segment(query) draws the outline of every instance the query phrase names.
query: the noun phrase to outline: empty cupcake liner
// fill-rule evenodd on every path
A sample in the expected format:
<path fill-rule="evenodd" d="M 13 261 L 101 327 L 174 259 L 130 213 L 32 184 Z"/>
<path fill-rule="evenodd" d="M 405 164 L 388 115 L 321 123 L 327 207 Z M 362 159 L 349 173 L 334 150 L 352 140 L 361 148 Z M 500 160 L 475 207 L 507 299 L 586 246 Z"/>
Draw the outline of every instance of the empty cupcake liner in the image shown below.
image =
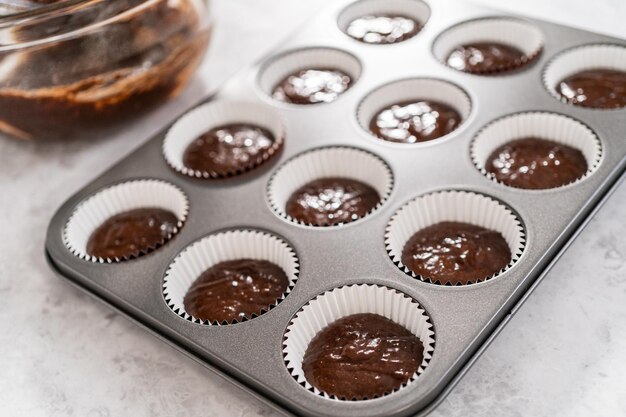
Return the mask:
<path fill-rule="evenodd" d="M 367 313 L 377 314 L 383 316 L 404 327 L 420 339 L 424 346 L 424 358 L 416 373 L 401 387 L 393 392 L 401 390 L 417 379 L 426 369 L 432 357 L 435 346 L 435 334 L 433 325 L 427 313 L 416 300 L 397 290 L 383 286 L 364 284 L 359 284 L 335 288 L 320 295 L 311 300 L 298 311 L 286 329 L 283 342 L 283 354 L 286 366 L 293 377 L 297 382 L 311 392 L 329 399 L 340 401 L 347 401 L 325 393 L 312 386 L 306 379 L 302 367 L 303 358 L 309 344 L 318 332 L 337 320 L 354 314 Z"/>
<path fill-rule="evenodd" d="M 310 47 L 291 51 L 284 53 L 272 58 L 265 64 L 261 68 L 258 79 L 258 85 L 265 94 L 271 98 L 273 91 L 277 85 L 290 75 L 296 72 L 307 69 L 333 69 L 341 71 L 350 76 L 353 86 L 358 80 L 361 73 L 361 63 L 356 57 L 349 53 L 335 48 L 317 47 Z M 286 103 L 282 103 L 286 105 L 299 106 L 298 104 Z"/>
<path fill-rule="evenodd" d="M 592 69 L 603 69 L 623 71 L 626 72 L 626 48 L 622 45 L 600 44 L 592 44 L 573 48 L 565 51 L 559 54 L 548 63 L 543 73 L 543 79 L 544 85 L 550 94 L 558 100 L 567 103 L 567 100 L 557 92 L 557 87 L 561 81 L 570 76 L 580 72 Z M 595 109 L 582 106 L 580 107 L 596 110 L 608 110 L 606 109 Z"/>
<path fill-rule="evenodd" d="M 209 179 L 222 178 L 237 175 L 255 168 L 267 161 L 282 148 L 286 135 L 283 121 L 280 115 L 274 110 L 263 105 L 247 102 L 216 101 L 205 104 L 195 108 L 182 117 L 170 128 L 165 137 L 162 148 L 164 157 L 168 164 L 179 173 L 192 177 Z M 226 175 L 211 171 L 199 171 L 186 167 L 183 162 L 183 156 L 188 146 L 198 137 L 216 127 L 237 123 L 245 123 L 266 129 L 274 136 L 275 142 L 269 149 L 259 155 L 244 167 L 230 172 Z"/>
<path fill-rule="evenodd" d="M 599 138 L 591 129 L 584 124 L 570 117 L 554 113 L 542 112 L 528 112 L 509 115 L 491 122 L 479 132 L 472 142 L 470 153 L 475 166 L 487 177 L 493 181 L 498 182 L 492 174 L 486 171 L 485 164 L 488 158 L 494 150 L 508 142 L 528 137 L 537 137 L 570 146 L 581 151 L 587 162 L 588 168 L 587 173 L 577 180 L 564 186 L 575 184 L 592 174 L 600 164 L 602 156 L 602 146 Z M 544 190 L 524 190 L 528 191 L 546 191 Z"/>
<path fill-rule="evenodd" d="M 536 27 L 530 23 L 520 19 L 505 17 L 490 17 L 482 18 L 461 23 L 445 31 L 436 39 L 433 49 L 433 53 L 438 60 L 447 65 L 447 59 L 451 52 L 459 46 L 471 43 L 486 42 L 494 42 L 512 46 L 524 52 L 525 56 L 521 61 L 512 66 L 500 68 L 494 71 L 478 72 L 472 74 L 491 74 L 514 70 L 526 65 L 536 59 L 542 52 L 544 45 L 544 38 L 542 32 Z"/>
<path fill-rule="evenodd" d="M 509 246 L 512 256 L 511 260 L 505 268 L 490 277 L 478 277 L 477 282 L 482 282 L 497 277 L 512 267 L 522 255 L 525 245 L 525 232 L 522 223 L 512 210 L 498 201 L 485 195 L 467 191 L 450 190 L 435 192 L 418 197 L 401 207 L 392 217 L 386 229 L 385 238 L 386 249 L 393 263 L 409 276 L 433 284 L 446 285 L 450 284 L 416 274 L 402 263 L 402 251 L 408 240 L 417 232 L 429 226 L 446 221 L 468 223 L 501 233 Z"/>
<path fill-rule="evenodd" d="M 186 247 L 174 260 L 169 266 L 165 275 L 163 285 L 163 293 L 165 301 L 172 311 L 184 319 L 194 323 L 205 325 L 228 325 L 249 320 L 259 316 L 254 314 L 241 320 L 234 320 L 230 322 L 222 322 L 203 320 L 194 317 L 185 311 L 184 298 L 192 284 L 204 272 L 211 267 L 221 262 L 240 259 L 266 260 L 282 268 L 289 279 L 289 285 L 281 297 L 258 314 L 263 314 L 278 305 L 291 291 L 295 285 L 299 272 L 299 263 L 295 252 L 291 246 L 281 238 L 265 232 L 253 230 L 233 230 L 210 235 L 199 240 Z"/>
<path fill-rule="evenodd" d="M 310 227 L 335 227 L 343 225 L 321 226 L 307 224 L 293 218 L 286 213 L 286 204 L 290 197 L 297 189 L 310 182 L 322 178 L 335 177 L 355 179 L 369 185 L 377 191 L 381 199 L 379 203 L 365 216 L 350 223 L 357 222 L 370 215 L 380 207 L 388 198 L 393 187 L 393 175 L 389 166 L 380 158 L 368 152 L 356 148 L 344 147 L 329 147 L 310 150 L 296 156 L 289 160 L 276 171 L 270 179 L 267 190 L 269 204 L 278 215 L 291 222 Z"/>
<path fill-rule="evenodd" d="M 420 0 L 361 0 L 353 3 L 345 8 L 338 17 L 338 27 L 345 33 L 350 23 L 356 19 L 366 16 L 378 16 L 382 15 L 391 16 L 399 16 L 411 18 L 415 21 L 422 27 L 428 22 L 431 13 L 430 8 L 426 3 Z"/>
<path fill-rule="evenodd" d="M 64 229 L 63 240 L 66 246 L 75 256 L 88 261 L 100 263 L 110 263 L 123 261 L 142 256 L 156 249 L 166 243 L 180 230 L 187 218 L 189 210 L 189 202 L 187 197 L 181 189 L 165 181 L 152 179 L 142 179 L 122 183 L 108 187 L 96 193 L 78 205 L 68 220 Z M 121 213 L 140 208 L 159 208 L 171 211 L 178 219 L 177 229 L 173 233 L 157 245 L 137 255 L 120 258 L 102 258 L 93 256 L 87 253 L 87 244 L 92 233 L 107 220 L 113 216 Z"/>
<path fill-rule="evenodd" d="M 381 110 L 392 105 L 412 101 L 429 100 L 445 104 L 456 110 L 462 118 L 462 124 L 469 116 L 472 109 L 471 100 L 465 91 L 453 83 L 439 79 L 425 78 L 413 78 L 394 82 L 382 86 L 367 95 L 361 102 L 357 110 L 357 119 L 360 125 L 368 134 L 373 135 L 370 129 L 370 122 Z M 419 146 L 419 144 L 394 144 L 400 146 Z M 440 140 L 448 136 L 446 135 L 434 140 Z M 376 139 L 383 140 L 375 136 Z"/>

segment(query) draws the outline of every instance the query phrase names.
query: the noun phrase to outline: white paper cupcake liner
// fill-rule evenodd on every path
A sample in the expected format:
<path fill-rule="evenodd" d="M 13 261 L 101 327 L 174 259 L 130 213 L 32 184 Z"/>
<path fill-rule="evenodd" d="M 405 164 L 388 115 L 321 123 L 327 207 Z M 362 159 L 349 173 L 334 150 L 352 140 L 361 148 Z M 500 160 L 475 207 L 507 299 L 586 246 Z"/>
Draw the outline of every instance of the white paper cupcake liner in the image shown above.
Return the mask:
<path fill-rule="evenodd" d="M 366 16 L 378 16 L 382 15 L 391 16 L 400 16 L 410 18 L 416 22 L 423 28 L 429 20 L 431 13 L 430 7 L 424 2 L 420 0 L 360 0 L 351 4 L 344 9 L 339 16 L 338 23 L 340 30 L 345 33 L 353 20 Z M 400 42 L 408 40 L 406 39 Z"/>
<path fill-rule="evenodd" d="M 380 202 L 365 216 L 350 223 L 359 221 L 375 212 L 388 198 L 393 187 L 393 175 L 388 165 L 380 158 L 368 152 L 359 149 L 346 147 L 329 147 L 310 150 L 296 156 L 288 161 L 277 170 L 270 179 L 267 190 L 269 204 L 278 215 L 287 220 L 301 225 L 313 227 L 336 227 L 341 225 L 327 226 L 319 226 L 307 224 L 293 218 L 286 213 L 286 203 L 295 191 L 309 182 L 322 178 L 335 177 L 354 179 L 369 185 L 376 190 L 380 198 Z"/>
<path fill-rule="evenodd" d="M 181 189 L 165 181 L 152 179 L 144 179 L 129 181 L 108 187 L 96 193 L 78 205 L 68 220 L 64 229 L 63 240 L 66 246 L 76 257 L 93 262 L 102 263 L 119 262 L 147 254 L 166 243 L 180 230 L 187 218 L 189 210 L 189 202 L 187 197 Z M 128 211 L 141 208 L 159 208 L 167 210 L 175 214 L 178 219 L 177 228 L 173 233 L 157 246 L 135 256 L 120 258 L 102 258 L 93 256 L 87 253 L 87 244 L 92 233 L 107 220 L 113 216 Z"/>
<path fill-rule="evenodd" d="M 383 109 L 396 104 L 412 101 L 429 100 L 445 104 L 456 110 L 462 118 L 461 125 L 469 116 L 472 109 L 472 103 L 466 92 L 456 85 L 450 82 L 438 79 L 426 78 L 413 78 L 394 82 L 382 86 L 367 95 L 361 102 L 357 110 L 357 119 L 360 125 L 368 134 L 373 135 L 370 129 L 370 124 L 373 118 Z M 448 135 L 435 139 L 439 141 Z M 407 146 L 407 144 L 395 144 L 401 146 Z M 377 137 L 375 139 L 383 140 Z"/>
<path fill-rule="evenodd" d="M 580 72 L 593 69 L 602 69 L 622 71 L 626 72 L 626 48 L 622 45 L 600 44 L 595 44 L 576 47 L 565 51 L 559 54 L 548 63 L 543 73 L 543 79 L 544 85 L 550 94 L 558 100 L 567 103 L 567 99 L 562 96 L 557 92 L 557 88 L 560 82 L 566 78 Z M 595 110 L 616 110 L 614 109 L 598 109 L 582 106 L 578 106 L 585 108 Z"/>
<path fill-rule="evenodd" d="M 432 357 L 435 346 L 435 335 L 433 325 L 427 313 L 416 300 L 394 289 L 376 285 L 361 284 L 340 287 L 326 292 L 309 301 L 294 317 L 285 332 L 283 344 L 283 354 L 286 365 L 290 373 L 297 382 L 308 390 L 323 397 L 340 401 L 346 401 L 320 391 L 314 387 L 306 380 L 302 367 L 303 358 L 309 344 L 318 332 L 337 320 L 354 314 L 367 313 L 380 315 L 404 327 L 420 339 L 424 347 L 424 358 L 416 373 L 401 387 L 393 392 L 401 390 L 414 381 L 425 371 Z"/>
<path fill-rule="evenodd" d="M 492 122 L 482 129 L 474 139 L 471 145 L 471 157 L 476 167 L 487 177 L 494 181 L 498 182 L 494 176 L 485 170 L 485 163 L 493 151 L 508 142 L 518 139 L 533 137 L 549 140 L 572 147 L 581 151 L 587 162 L 588 170 L 581 178 L 565 186 L 575 184 L 592 174 L 600 164 L 602 157 L 602 146 L 599 138 L 591 129 L 582 123 L 570 117 L 558 114 L 545 112 L 530 112 L 515 114 L 503 117 Z M 546 191 L 544 190 L 526 190 L 530 191 Z"/>
<path fill-rule="evenodd" d="M 478 283 L 497 277 L 512 267 L 522 255 L 525 245 L 525 232 L 522 223 L 513 211 L 503 204 L 485 195 L 466 191 L 453 191 L 439 191 L 421 196 L 411 201 L 399 209 L 392 217 L 386 229 L 385 238 L 386 249 L 393 263 L 409 276 L 419 279 L 425 282 L 442 285 L 451 285 L 438 280 L 416 274 L 402 263 L 402 251 L 408 240 L 417 232 L 427 227 L 443 222 L 460 222 L 474 225 L 498 232 L 504 237 L 510 249 L 512 257 L 508 265 L 500 271 L 489 277 L 476 277 Z"/>
<path fill-rule="evenodd" d="M 349 53 L 338 49 L 321 47 L 311 47 L 287 52 L 272 58 L 261 68 L 258 79 L 258 85 L 265 94 L 271 98 L 273 91 L 277 85 L 290 75 L 299 71 L 307 69 L 336 69 L 350 76 L 352 86 L 358 81 L 361 73 L 361 63 L 356 57 Z M 282 103 L 286 105 L 297 106 L 297 104 L 287 103 Z M 349 90 L 341 94 L 348 93 Z M 341 95 L 337 99 L 341 99 Z"/>
<path fill-rule="evenodd" d="M 286 135 L 283 121 L 280 115 L 274 110 L 263 105 L 247 102 L 216 101 L 202 105 L 192 110 L 177 121 L 168 131 L 163 142 L 163 154 L 168 164 L 175 170 L 184 175 L 197 178 L 221 178 L 237 175 L 255 168 L 267 161 L 282 148 Z M 226 175 L 217 172 L 192 170 L 183 164 L 183 156 L 188 146 L 201 135 L 216 127 L 238 123 L 245 123 L 266 129 L 274 136 L 275 142 L 269 149 L 259 155 L 244 167 L 234 170 Z"/>
<path fill-rule="evenodd" d="M 295 285 L 299 272 L 299 263 L 295 252 L 291 246 L 280 238 L 268 233 L 254 230 L 233 230 L 210 235 L 191 244 L 180 253 L 169 266 L 164 279 L 163 288 L 164 299 L 168 306 L 178 315 L 186 320 L 199 324 L 208 325 L 227 325 L 250 320 L 268 311 L 278 305 L 291 291 Z M 208 269 L 217 263 L 239 259 L 266 260 L 282 268 L 289 280 L 289 285 L 283 294 L 273 303 L 259 313 L 243 319 L 226 323 L 198 319 L 186 312 L 184 305 L 184 298 L 192 284 Z"/>
<path fill-rule="evenodd" d="M 495 42 L 515 47 L 525 53 L 525 58 L 516 65 L 498 70 L 485 72 L 473 72 L 473 74 L 491 74 L 520 69 L 537 58 L 543 49 L 544 45 L 544 37 L 541 31 L 530 23 L 520 19 L 505 17 L 488 17 L 469 21 L 456 25 L 442 33 L 434 42 L 433 53 L 438 60 L 447 65 L 447 60 L 452 51 L 459 46 L 472 43 L 489 42 Z"/>

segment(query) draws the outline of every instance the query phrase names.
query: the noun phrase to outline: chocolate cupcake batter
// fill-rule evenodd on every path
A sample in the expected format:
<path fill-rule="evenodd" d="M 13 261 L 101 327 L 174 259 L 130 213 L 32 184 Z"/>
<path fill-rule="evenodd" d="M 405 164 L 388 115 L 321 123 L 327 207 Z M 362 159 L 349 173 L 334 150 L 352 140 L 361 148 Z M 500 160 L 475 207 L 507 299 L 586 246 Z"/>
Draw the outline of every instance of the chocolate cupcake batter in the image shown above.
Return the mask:
<path fill-rule="evenodd" d="M 197 10 L 190 0 L 158 1 L 127 18 L 107 25 L 78 37 L 70 37 L 60 42 L 51 42 L 22 54 L 14 53 L 2 61 L 0 84 L 0 130 L 22 139 L 67 139 L 89 137 L 84 133 L 98 130 L 139 113 L 177 93 L 184 86 L 202 57 L 209 37 L 208 30 L 202 27 Z M 146 1 L 143 0 L 95 2 L 48 19 L 43 23 L 36 19 L 33 24 L 25 23 L 14 30 L 15 42 L 24 43 L 67 34 L 116 16 Z"/>
<path fill-rule="evenodd" d="M 178 219 L 174 213 L 158 208 L 140 208 L 118 214 L 108 219 L 91 234 L 87 244 L 87 253 L 92 256 L 105 259 L 118 259 L 136 257 L 158 247 L 166 242 L 177 230 Z"/>
<path fill-rule="evenodd" d="M 471 73 L 482 73 L 512 70 L 527 62 L 528 58 L 523 51 L 509 45 L 493 42 L 484 42 L 462 45 L 453 50 L 447 59 L 447 64 L 454 69 Z"/>
<path fill-rule="evenodd" d="M 603 109 L 617 109 L 626 107 L 626 72 L 606 69 L 592 69 L 577 73 L 564 79 L 557 85 L 556 90 L 568 103 L 585 107 Z"/>
<path fill-rule="evenodd" d="M 194 317 L 203 320 L 222 323 L 227 322 L 240 321 L 245 318 L 249 318 L 254 314 L 258 315 L 277 301 L 288 288 L 289 280 L 285 272 L 278 266 L 266 260 L 241 259 L 218 263 L 207 270 L 192 284 L 184 298 L 185 311 Z"/>
<path fill-rule="evenodd" d="M 357 18 L 350 22 L 345 32 L 351 37 L 362 42 L 370 44 L 389 44 L 398 43 L 408 39 L 416 35 L 421 29 L 421 25 L 411 18 L 395 15 L 368 15 Z"/>
<path fill-rule="evenodd" d="M 527 189 L 546 189 L 559 187 L 573 182 L 582 177 L 588 171 L 588 165 L 582 152 L 572 147 L 548 140 L 536 138 L 523 138 L 506 143 L 495 150 L 488 158 L 485 168 L 496 180 L 512 187 Z"/>
<path fill-rule="evenodd" d="M 337 69 L 305 69 L 290 75 L 280 82 L 274 89 L 272 95 L 274 99 L 288 103 L 304 105 L 333 102 L 342 94 L 350 88 L 352 81 L 350 76 Z"/>
<path fill-rule="evenodd" d="M 306 184 L 294 192 L 287 202 L 286 213 L 293 218 L 306 224 L 317 226 L 331 226 L 351 222 L 363 217 L 376 207 L 381 198 L 375 189 L 365 183 L 352 179 L 332 177 L 315 180 Z"/>
<path fill-rule="evenodd" d="M 476 283 L 495 274 L 507 266 L 511 259 L 511 251 L 506 241 L 500 233 L 471 224 L 456 222 L 442 222 L 423 229 L 414 234 L 406 243 L 402 252 L 402 263 L 417 275 L 435 282 L 452 285 Z"/>
<path fill-rule="evenodd" d="M 281 146 L 268 130 L 250 124 L 230 124 L 211 129 L 192 142 L 185 151 L 183 157 L 183 163 L 187 168 L 214 176 L 224 176 L 253 168 L 271 156 Z"/>
<path fill-rule="evenodd" d="M 370 121 L 370 129 L 373 134 L 384 140 L 397 143 L 415 143 L 433 140 L 446 135 L 457 129 L 462 120 L 460 114 L 450 106 L 438 102 L 426 100 L 416 100 L 408 102 L 402 102 L 383 109 Z"/>
<path fill-rule="evenodd" d="M 320 331 L 311 341 L 304 355 L 302 367 L 306 380 L 321 391 L 341 399 L 350 400 L 360 400 L 376 398 L 392 392 L 402 386 L 415 374 L 422 362 L 424 353 L 424 347 L 420 339 L 402 326 L 380 315 L 366 313 L 353 315 L 339 319 Z"/>

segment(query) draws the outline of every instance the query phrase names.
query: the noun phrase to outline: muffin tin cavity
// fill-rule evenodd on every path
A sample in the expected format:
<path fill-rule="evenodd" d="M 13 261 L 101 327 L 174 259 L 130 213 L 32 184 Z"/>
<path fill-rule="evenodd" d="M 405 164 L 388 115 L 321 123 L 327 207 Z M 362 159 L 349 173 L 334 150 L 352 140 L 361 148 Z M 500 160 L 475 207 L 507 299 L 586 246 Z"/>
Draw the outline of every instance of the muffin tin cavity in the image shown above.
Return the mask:
<path fill-rule="evenodd" d="M 377 192 L 380 201 L 363 216 L 353 217 L 344 223 L 332 224 L 337 226 L 358 220 L 371 214 L 383 204 L 390 195 L 393 185 L 393 175 L 388 165 L 380 158 L 368 152 L 356 148 L 340 147 L 328 147 L 311 150 L 296 156 L 288 161 L 275 172 L 269 182 L 267 190 L 269 204 L 278 215 L 288 221 L 298 224 L 311 227 L 318 227 L 317 225 L 305 222 L 292 217 L 287 211 L 287 205 L 294 192 L 313 181 L 328 178 L 335 178 L 355 180 L 370 187 Z M 329 211 L 339 215 L 341 210 L 335 207 L 341 203 L 332 195 L 320 195 L 320 201 L 328 196 L 326 203 Z M 320 207 L 320 213 L 326 213 L 324 207 Z"/>
<path fill-rule="evenodd" d="M 178 120 L 169 130 L 163 142 L 163 155 L 170 167 L 180 173 L 192 177 L 209 179 L 233 176 L 253 169 L 272 158 L 282 148 L 286 135 L 283 121 L 280 115 L 272 109 L 262 105 L 248 102 L 216 101 L 197 107 Z M 204 170 L 193 169 L 185 165 L 184 157 L 188 147 L 206 133 L 218 127 L 242 125 L 259 128 L 267 131 L 268 135 L 264 142 L 252 143 L 250 138 L 242 138 L 241 143 L 233 143 L 239 139 L 229 135 L 225 135 L 223 153 L 216 149 L 213 153 L 216 161 L 215 166 L 223 165 L 219 170 L 213 169 Z"/>
<path fill-rule="evenodd" d="M 63 233 L 63 241 L 72 254 L 82 259 L 99 263 L 110 263 L 124 261 L 142 256 L 155 250 L 169 241 L 182 227 L 187 218 L 189 210 L 189 203 L 186 195 L 181 189 L 165 181 L 150 179 L 130 181 L 107 187 L 88 198 L 78 205 L 67 221 Z M 177 220 L 173 228 L 170 228 L 160 241 L 144 249 L 125 256 L 111 258 L 94 256 L 88 253 L 87 246 L 92 233 L 111 217 L 138 209 L 154 209 L 152 208 L 165 210 L 174 214 Z"/>
<path fill-rule="evenodd" d="M 587 162 L 587 171 L 571 184 L 579 182 L 593 173 L 600 164 L 602 157 L 602 148 L 600 140 L 590 128 L 575 119 L 559 114 L 543 112 L 530 112 L 510 115 L 493 121 L 481 130 L 472 142 L 470 153 L 475 166 L 488 178 L 498 182 L 494 175 L 487 171 L 486 163 L 490 155 L 501 146 L 516 140 L 526 138 L 538 138 L 569 146 L 581 152 Z"/>
<path fill-rule="evenodd" d="M 232 230 L 211 235 L 193 243 L 184 249 L 174 260 L 167 269 L 163 284 L 163 293 L 165 301 L 172 311 L 184 319 L 198 324 L 211 325 L 226 325 L 246 321 L 257 317 L 275 307 L 291 292 L 298 278 L 299 270 L 299 261 L 292 247 L 282 239 L 269 233 L 252 230 Z M 186 311 L 184 299 L 193 283 L 208 269 L 218 264 L 229 261 L 244 260 L 267 261 L 281 268 L 287 276 L 288 285 L 281 295 L 255 313 L 239 318 L 223 322 L 208 319 L 202 320 L 193 316 Z M 230 295 L 223 294 L 222 298 Z M 224 301 L 216 299 L 215 302 Z"/>
<path fill-rule="evenodd" d="M 550 61 L 543 72 L 543 82 L 545 87 L 552 96 L 564 103 L 574 104 L 586 108 L 601 108 L 600 105 L 605 105 L 604 109 L 621 109 L 626 107 L 626 81 L 621 82 L 621 95 L 617 90 L 609 91 L 606 85 L 600 86 L 599 96 L 604 96 L 606 100 L 598 100 L 595 106 L 588 102 L 584 92 L 562 86 L 563 81 L 572 76 L 591 70 L 606 70 L 620 72 L 626 80 L 626 46 L 606 44 L 592 44 L 569 49 L 559 54 Z M 608 103 L 608 99 L 612 99 L 613 103 Z"/>
<path fill-rule="evenodd" d="M 316 104 L 327 104 L 341 99 L 342 95 L 347 94 L 352 86 L 358 82 L 362 69 L 359 61 L 353 54 L 334 48 L 312 47 L 290 51 L 269 59 L 260 69 L 258 80 L 259 87 L 268 97 L 272 98 L 277 87 L 289 77 L 301 71 L 314 70 L 336 71 L 349 77 L 349 85 L 345 86 L 331 86 L 336 88 L 336 94 L 323 94 L 322 100 L 328 102 L 321 102 Z M 320 86 L 313 78 L 311 81 L 299 80 L 298 86 L 302 91 L 315 95 Z M 285 102 L 281 100 L 272 99 L 274 103 L 297 106 L 298 104 Z"/>
<path fill-rule="evenodd" d="M 488 276 L 475 276 L 468 284 L 482 282 L 496 277 L 502 274 L 512 267 L 519 259 L 523 252 L 525 244 L 525 232 L 521 222 L 511 209 L 490 197 L 477 193 L 465 191 L 441 191 L 421 196 L 402 206 L 392 217 L 386 229 L 385 238 L 386 249 L 393 263 L 409 276 L 429 283 L 441 285 L 452 285 L 448 282 L 427 276 L 418 275 L 402 263 L 402 255 L 406 244 L 414 234 L 428 227 L 445 222 L 456 222 L 479 226 L 488 230 L 498 232 L 506 241 L 510 250 L 511 258 L 508 264 L 495 274 Z"/>
<path fill-rule="evenodd" d="M 468 21 L 449 28 L 436 39 L 433 48 L 434 55 L 442 63 L 453 68 L 479 75 L 499 74 L 521 69 L 537 58 L 543 49 L 544 41 L 542 32 L 532 24 L 520 19 L 504 17 L 491 17 Z M 500 50 L 490 57 L 490 51 L 479 50 L 469 51 L 469 47 L 461 51 L 460 47 L 468 47 L 473 45 L 492 46 L 497 45 L 512 48 L 522 53 L 517 57 L 503 61 L 498 60 L 504 51 Z M 469 57 L 468 61 L 470 67 L 464 65 L 461 57 Z M 495 60 L 490 65 L 486 65 L 489 59 Z M 474 67 L 471 71 L 472 64 L 484 63 Z"/>
<path fill-rule="evenodd" d="M 283 353 L 286 366 L 293 378 L 302 386 L 311 392 L 330 399 L 341 400 L 317 389 L 306 380 L 302 366 L 302 361 L 309 344 L 318 332 L 339 319 L 356 314 L 368 313 L 380 315 L 402 326 L 418 337 L 424 346 L 423 361 L 416 371 L 402 387 L 392 392 L 401 390 L 416 380 L 426 370 L 435 348 L 435 334 L 433 325 L 428 314 L 416 300 L 392 288 L 375 285 L 362 284 L 339 287 L 326 292 L 312 299 L 298 311 L 287 328 L 284 336 Z"/>
<path fill-rule="evenodd" d="M 357 111 L 357 120 L 361 127 L 369 134 L 379 140 L 389 143 L 397 143 L 402 146 L 418 143 L 414 140 L 402 142 L 388 139 L 393 137 L 404 138 L 406 132 L 413 132 L 418 130 L 427 136 L 423 142 L 445 138 L 451 133 L 459 129 L 471 113 L 472 105 L 469 97 L 466 92 L 453 83 L 444 80 L 425 78 L 413 78 L 398 81 L 387 84 L 373 91 L 362 100 Z M 457 113 L 459 120 L 450 128 L 445 130 L 445 122 L 437 119 L 441 114 L 437 111 L 426 107 L 433 103 L 443 105 Z M 384 126 L 386 132 L 387 139 L 377 136 L 372 129 L 373 120 L 379 120 L 377 127 Z M 412 107 L 419 116 L 411 118 Z M 446 131 L 440 135 L 431 133 L 436 130 Z"/>
<path fill-rule="evenodd" d="M 367 44 L 393 44 L 403 42 L 419 34 L 430 18 L 430 7 L 421 0 L 360 0 L 351 4 L 343 10 L 338 19 L 338 25 L 341 31 L 352 38 Z M 372 20 L 379 17 L 388 18 L 384 21 L 378 21 Z"/>

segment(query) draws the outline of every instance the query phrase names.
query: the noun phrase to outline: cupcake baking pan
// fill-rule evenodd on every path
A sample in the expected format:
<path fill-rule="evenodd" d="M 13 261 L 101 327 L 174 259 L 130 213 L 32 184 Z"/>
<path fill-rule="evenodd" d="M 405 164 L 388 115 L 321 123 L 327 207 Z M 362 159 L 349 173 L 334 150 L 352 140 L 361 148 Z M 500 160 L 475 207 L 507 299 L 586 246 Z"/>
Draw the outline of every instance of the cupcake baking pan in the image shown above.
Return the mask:
<path fill-rule="evenodd" d="M 255 66 L 239 73 L 205 102 L 217 102 L 229 122 L 242 118 L 268 119 L 273 131 L 280 132 L 283 147 L 246 170 L 221 179 L 184 171 L 175 152 L 181 150 L 181 137 L 219 114 L 185 116 L 189 126 L 176 125 L 182 136 L 167 139 L 169 126 L 68 200 L 57 212 L 49 226 L 45 249 L 51 265 L 59 274 L 186 353 L 287 414 L 304 415 L 386 416 L 425 415 L 444 397 L 504 325 L 617 184 L 626 167 L 626 109 L 598 110 L 573 106 L 558 100 L 543 83 L 566 65 L 578 65 L 575 58 L 562 59 L 567 52 L 583 46 L 612 45 L 621 55 L 626 41 L 452 1 L 444 2 L 420 2 L 418 9 L 405 13 L 427 18 L 420 33 L 398 44 L 368 45 L 351 38 L 342 31 L 350 1 L 337 1 Z M 410 382 L 388 395 L 370 400 L 346 401 L 326 396 L 306 383 L 298 363 L 303 342 L 289 343 L 313 310 L 324 311 L 319 300 L 333 299 L 334 289 L 352 294 L 356 300 L 343 308 L 351 312 L 388 311 L 375 300 L 382 293 L 424 318 L 416 331 L 428 340 L 428 356 Z M 398 254 L 408 228 L 433 224 L 433 218 L 474 222 L 501 231 L 512 251 L 512 262 L 492 277 L 471 285 L 445 286 L 414 275 L 402 265 Z M 161 246 L 138 258 L 100 260 L 83 254 L 85 228 L 104 215 L 101 209 L 86 210 L 87 203 L 118 184 L 136 184 L 138 180 L 157 180 L 158 188 L 171 189 L 180 201 L 171 203 L 180 214 L 177 232 Z M 233 323 L 212 323 L 195 319 L 180 307 L 186 281 L 192 280 L 193 268 L 211 266 L 201 250 L 210 250 L 216 260 L 226 259 L 241 247 L 245 254 L 269 259 L 289 270 L 289 287 L 281 297 L 258 314 Z M 486 176 L 481 159 L 491 151 L 488 137 L 516 133 L 515 129 L 538 130 L 582 149 L 590 170 L 576 182 L 555 189 L 535 191 L 508 187 Z M 466 74 L 446 66 L 439 57 L 442 42 L 463 34 L 462 23 L 496 20 L 499 31 L 507 21 L 524 22 L 519 33 L 541 34 L 543 48 L 516 71 L 485 75 Z M 313 227 L 290 218 L 280 207 L 299 178 L 311 178 L 311 170 L 336 175 L 352 173 L 378 190 L 382 202 L 358 221 L 331 227 Z M 392 99 L 414 89 L 456 106 L 463 119 L 458 128 L 441 139 L 415 144 L 397 144 L 379 140 L 367 131 L 367 118 Z M 353 85 L 333 103 L 299 106 L 275 101 L 267 89 L 297 63 L 341 67 L 353 77 Z M 396 13 L 412 1 L 388 1 Z M 388 2 L 365 0 L 361 11 Z M 387 317 L 401 322 L 404 316 L 390 310 Z M 131 202 L 145 197 L 138 193 L 124 197 Z M 605 46 L 597 55 L 608 63 Z M 547 72 L 553 60 L 559 59 L 556 69 Z M 435 217 L 426 216 L 427 206 L 434 210 Z"/>

